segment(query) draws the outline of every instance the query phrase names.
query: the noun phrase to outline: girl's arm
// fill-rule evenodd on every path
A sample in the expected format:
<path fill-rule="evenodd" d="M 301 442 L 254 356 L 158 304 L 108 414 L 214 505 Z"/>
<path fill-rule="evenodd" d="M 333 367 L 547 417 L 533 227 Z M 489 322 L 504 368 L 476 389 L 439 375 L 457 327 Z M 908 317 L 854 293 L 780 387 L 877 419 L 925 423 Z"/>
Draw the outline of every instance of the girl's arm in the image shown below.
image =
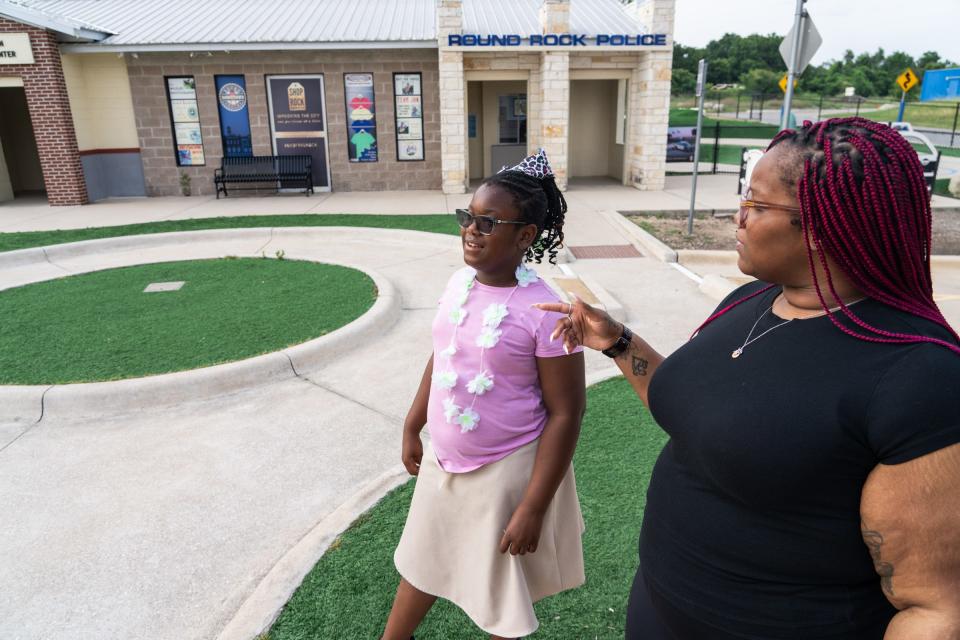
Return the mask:
<path fill-rule="evenodd" d="M 586 403 L 585 388 L 584 359 L 582 352 L 566 356 L 537 359 L 537 363 L 543 399 L 549 417 L 541 436 L 531 477 L 524 496 L 506 528 L 500 544 L 501 553 L 508 551 L 513 555 L 536 551 L 544 515 L 571 463 L 578 438 Z"/>
<path fill-rule="evenodd" d="M 412 475 L 418 475 L 419 467 L 422 459 L 423 449 L 420 434 L 427 421 L 427 408 L 432 379 L 433 361 L 432 353 L 427 364 L 417 392 L 404 422 L 402 444 L 402 461 L 408 472 Z"/>

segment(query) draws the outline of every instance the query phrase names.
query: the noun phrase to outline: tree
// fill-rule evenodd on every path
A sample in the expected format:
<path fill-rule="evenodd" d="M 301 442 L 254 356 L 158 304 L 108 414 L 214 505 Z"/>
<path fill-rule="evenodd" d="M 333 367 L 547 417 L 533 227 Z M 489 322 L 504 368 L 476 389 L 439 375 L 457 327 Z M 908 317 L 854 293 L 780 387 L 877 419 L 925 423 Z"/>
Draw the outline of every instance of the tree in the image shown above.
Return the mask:
<path fill-rule="evenodd" d="M 696 74 L 691 72 L 684 68 L 675 68 L 672 75 L 671 90 L 674 95 L 688 95 L 694 93 L 696 88 Z"/>
<path fill-rule="evenodd" d="M 778 85 L 781 75 L 767 69 L 756 68 L 749 71 L 742 76 L 741 81 L 747 90 L 756 93 L 763 94 L 772 93 L 778 91 Z"/>

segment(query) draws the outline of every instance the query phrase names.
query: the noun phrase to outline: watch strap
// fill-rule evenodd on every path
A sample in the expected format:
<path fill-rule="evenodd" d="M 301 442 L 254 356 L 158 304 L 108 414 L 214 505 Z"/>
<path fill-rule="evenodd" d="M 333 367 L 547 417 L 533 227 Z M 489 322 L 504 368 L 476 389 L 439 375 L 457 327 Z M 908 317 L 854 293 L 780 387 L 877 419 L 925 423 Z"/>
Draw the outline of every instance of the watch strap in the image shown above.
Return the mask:
<path fill-rule="evenodd" d="M 625 352 L 629 348 L 633 335 L 631 331 L 624 325 L 622 334 L 615 343 L 606 349 L 602 350 L 603 354 L 611 358 L 615 358 Z"/>

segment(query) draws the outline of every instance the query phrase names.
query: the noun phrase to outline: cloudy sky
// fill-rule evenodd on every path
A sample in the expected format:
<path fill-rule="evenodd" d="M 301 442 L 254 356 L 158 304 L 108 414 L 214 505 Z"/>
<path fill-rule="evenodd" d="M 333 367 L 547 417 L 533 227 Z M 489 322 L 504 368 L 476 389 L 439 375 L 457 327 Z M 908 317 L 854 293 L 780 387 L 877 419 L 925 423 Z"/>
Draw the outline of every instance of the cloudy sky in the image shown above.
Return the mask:
<path fill-rule="evenodd" d="M 806 7 L 823 39 L 823 44 L 811 62 L 817 64 L 841 57 L 847 48 L 859 53 L 883 47 L 886 53 L 901 49 L 915 57 L 928 50 L 934 50 L 944 57 L 960 63 L 960 34 L 956 30 L 960 20 L 960 0 L 840 0 L 807 0 Z M 700 46 L 729 32 L 745 35 L 753 33 L 776 33 L 785 35 L 792 25 L 797 0 L 676 0 L 675 40 L 683 45 Z"/>

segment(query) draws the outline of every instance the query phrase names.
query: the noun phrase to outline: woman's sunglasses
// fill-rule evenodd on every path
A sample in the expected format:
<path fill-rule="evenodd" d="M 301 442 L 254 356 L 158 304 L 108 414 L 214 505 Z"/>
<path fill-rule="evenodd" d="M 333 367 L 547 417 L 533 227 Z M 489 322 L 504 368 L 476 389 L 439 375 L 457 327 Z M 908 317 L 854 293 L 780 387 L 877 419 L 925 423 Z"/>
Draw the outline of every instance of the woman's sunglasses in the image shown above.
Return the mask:
<path fill-rule="evenodd" d="M 482 235 L 491 235 L 494 229 L 497 224 L 505 224 L 526 225 L 530 223 L 519 221 L 504 220 L 482 215 L 476 216 L 472 214 L 466 209 L 456 209 L 455 212 L 457 221 L 461 228 L 466 229 L 475 224 L 477 231 Z"/>

